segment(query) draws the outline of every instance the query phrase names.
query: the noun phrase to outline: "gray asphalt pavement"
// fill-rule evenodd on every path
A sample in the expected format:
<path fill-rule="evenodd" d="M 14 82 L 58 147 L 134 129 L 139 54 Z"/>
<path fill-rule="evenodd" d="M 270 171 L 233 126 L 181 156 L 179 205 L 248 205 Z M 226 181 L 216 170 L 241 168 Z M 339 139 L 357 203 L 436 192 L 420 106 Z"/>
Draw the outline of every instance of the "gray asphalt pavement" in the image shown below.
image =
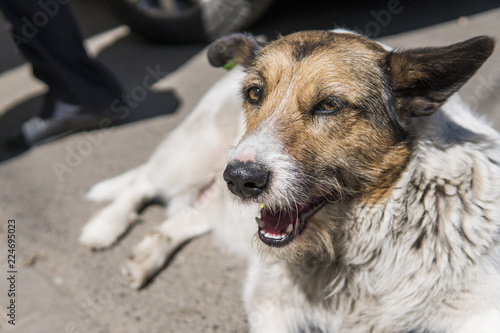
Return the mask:
<path fill-rule="evenodd" d="M 124 27 L 116 29 L 121 23 L 110 16 L 103 3 L 75 1 L 74 6 L 91 48 L 98 52 L 98 56 L 119 78 L 129 92 L 140 85 L 149 68 L 163 73 L 155 91 L 150 93 L 137 107 L 123 125 L 103 130 L 75 134 L 14 156 L 4 155 L 0 167 L 0 332 L 41 333 L 84 332 L 88 333 L 189 332 L 247 332 L 247 326 L 241 297 L 245 276 L 245 263 L 221 251 L 208 235 L 194 240 L 182 248 L 165 269 L 159 273 L 149 285 L 140 291 L 130 289 L 120 274 L 120 262 L 130 254 L 130 249 L 154 226 L 163 220 L 164 208 L 157 205 L 149 206 L 141 215 L 140 221 L 117 245 L 106 251 L 91 252 L 77 242 L 81 227 L 104 205 L 84 201 L 83 196 L 93 184 L 126 171 L 146 161 L 162 138 L 186 116 L 203 94 L 225 72 L 210 67 L 205 59 L 204 45 L 153 45 L 132 34 Z M 443 6 L 411 9 L 409 1 L 401 1 L 402 11 L 385 21 L 378 20 L 371 12 L 379 13 L 388 4 L 381 2 L 359 5 L 354 13 L 352 5 L 338 9 L 342 14 L 350 11 L 352 20 L 328 19 L 324 12 L 321 20 L 315 20 L 317 8 L 294 9 L 300 19 L 293 18 L 293 8 L 275 7 L 252 31 L 273 36 L 282 23 L 284 33 L 305 28 L 323 28 L 328 23 L 342 25 L 349 22 L 366 32 L 377 32 L 387 44 L 400 48 L 448 44 L 478 35 L 486 34 L 500 38 L 500 10 L 482 2 L 459 1 L 450 9 Z M 0 39 L 0 130 L 5 130 L 36 112 L 45 88 L 29 77 L 29 67 L 16 55 L 7 39 L 3 35 Z M 492 57 L 462 90 L 463 98 L 500 129 L 500 52 L 497 47 Z M 8 244 L 9 220 L 15 220 L 16 249 L 15 278 L 15 326 L 8 324 L 9 289 Z"/>

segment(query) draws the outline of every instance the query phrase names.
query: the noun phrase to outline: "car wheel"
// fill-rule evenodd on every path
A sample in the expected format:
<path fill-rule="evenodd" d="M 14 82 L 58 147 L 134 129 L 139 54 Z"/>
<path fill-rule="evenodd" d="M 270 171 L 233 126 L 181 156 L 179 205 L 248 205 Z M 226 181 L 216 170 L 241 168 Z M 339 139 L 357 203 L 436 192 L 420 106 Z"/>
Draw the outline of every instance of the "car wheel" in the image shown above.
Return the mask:
<path fill-rule="evenodd" d="M 273 0 L 111 0 L 111 7 L 121 21 L 129 25 L 132 30 L 151 41 L 171 43 L 204 42 L 213 40 L 228 33 L 246 28 L 257 20 L 270 6 Z"/>

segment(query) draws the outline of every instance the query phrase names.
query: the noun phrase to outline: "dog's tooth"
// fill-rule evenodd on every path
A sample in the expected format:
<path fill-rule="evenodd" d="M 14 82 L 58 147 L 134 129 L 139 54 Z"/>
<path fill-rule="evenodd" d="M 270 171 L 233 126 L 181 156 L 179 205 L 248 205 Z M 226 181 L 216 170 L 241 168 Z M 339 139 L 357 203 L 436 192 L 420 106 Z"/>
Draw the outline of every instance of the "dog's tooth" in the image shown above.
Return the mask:
<path fill-rule="evenodd" d="M 266 238 L 275 239 L 276 239 L 276 236 L 271 234 L 267 232 L 266 231 L 265 236 Z"/>
<path fill-rule="evenodd" d="M 265 224 L 263 220 L 257 217 L 255 219 L 257 223 L 259 226 L 259 227 L 264 228 Z"/>
<path fill-rule="evenodd" d="M 289 225 L 286 230 L 286 233 L 291 233 L 293 229 L 293 224 L 292 223 L 290 224 Z"/>
<path fill-rule="evenodd" d="M 286 235 L 280 234 L 279 235 L 267 233 L 264 235 L 268 238 L 274 239 L 275 240 L 279 240 L 283 239 Z"/>

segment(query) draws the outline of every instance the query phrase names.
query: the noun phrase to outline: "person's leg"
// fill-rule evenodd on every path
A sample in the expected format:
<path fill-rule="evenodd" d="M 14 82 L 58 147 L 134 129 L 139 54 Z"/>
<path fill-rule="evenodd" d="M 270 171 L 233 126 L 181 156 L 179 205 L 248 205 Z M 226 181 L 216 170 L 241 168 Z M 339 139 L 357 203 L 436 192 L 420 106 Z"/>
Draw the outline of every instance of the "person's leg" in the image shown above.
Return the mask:
<path fill-rule="evenodd" d="M 33 66 L 34 75 L 49 86 L 51 95 L 55 100 L 70 104 L 85 106 L 88 111 L 100 112 L 100 109 L 109 108 L 113 100 L 120 97 L 122 89 L 110 72 L 96 61 L 88 56 L 83 46 L 82 38 L 68 4 L 61 4 L 55 0 L 0 0 L 0 7 L 13 27 L 11 36 L 13 41 L 23 53 Z"/>
<path fill-rule="evenodd" d="M 12 132 L 5 140 L 8 146 L 22 146 L 35 144 L 54 139 L 72 132 L 101 127 L 104 121 L 107 127 L 115 117 L 111 112 L 111 104 L 120 97 L 122 90 L 120 84 L 108 70 L 94 59 L 90 58 L 84 48 L 82 38 L 67 1 L 55 0 L 0 0 L 0 7 L 12 25 L 11 39 L 32 64 L 34 75 L 49 86 L 49 92 L 44 108 L 38 117 L 34 117 L 23 124 L 19 132 Z"/>

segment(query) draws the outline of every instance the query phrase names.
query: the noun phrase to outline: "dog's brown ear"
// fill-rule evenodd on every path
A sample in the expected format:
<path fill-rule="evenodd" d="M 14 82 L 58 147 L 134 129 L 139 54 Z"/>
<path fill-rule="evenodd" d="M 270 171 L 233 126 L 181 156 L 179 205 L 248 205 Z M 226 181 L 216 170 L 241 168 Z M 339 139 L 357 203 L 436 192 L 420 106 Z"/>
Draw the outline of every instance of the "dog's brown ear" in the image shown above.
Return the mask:
<path fill-rule="evenodd" d="M 445 47 L 416 49 L 401 52 L 395 51 L 388 54 L 387 62 L 389 74 L 391 78 L 397 106 L 400 112 L 408 116 L 427 116 L 439 109 L 441 105 L 471 77 L 493 52 L 495 44 L 494 38 L 486 36 L 480 36 Z"/>
<path fill-rule="evenodd" d="M 211 44 L 208 49 L 208 59 L 211 65 L 215 67 L 220 67 L 224 66 L 230 62 L 246 66 L 250 64 L 264 43 L 258 40 L 252 34 L 239 33 L 236 33 L 220 38 Z"/>

